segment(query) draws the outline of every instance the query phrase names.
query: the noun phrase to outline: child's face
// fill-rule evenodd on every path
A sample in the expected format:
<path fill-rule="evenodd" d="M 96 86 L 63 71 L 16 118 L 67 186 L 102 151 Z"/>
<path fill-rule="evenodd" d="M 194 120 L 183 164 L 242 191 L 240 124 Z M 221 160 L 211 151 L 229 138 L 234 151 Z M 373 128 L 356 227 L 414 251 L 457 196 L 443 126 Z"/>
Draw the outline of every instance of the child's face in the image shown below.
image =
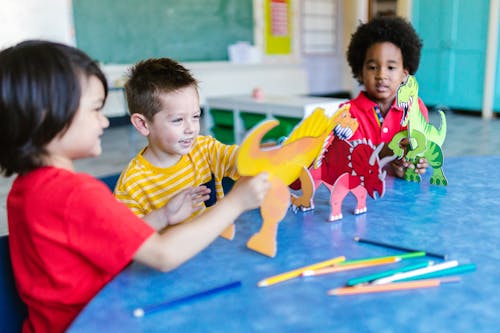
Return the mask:
<path fill-rule="evenodd" d="M 162 104 L 162 110 L 153 116 L 153 121 L 148 124 L 149 133 L 148 138 L 149 144 L 148 148 L 149 152 L 153 154 L 156 163 L 165 166 L 172 165 L 176 163 L 182 155 L 186 155 L 191 151 L 194 141 L 199 134 L 200 130 L 200 116 L 201 116 L 198 93 L 194 86 L 189 86 L 170 93 L 164 93 L 159 96 Z"/>
<path fill-rule="evenodd" d="M 398 88 L 406 79 L 409 73 L 403 66 L 403 60 L 401 50 L 395 45 L 389 42 L 374 43 L 367 51 L 361 76 L 361 80 L 365 86 L 366 92 L 369 98 L 387 108 L 391 105 L 396 95 Z"/>
<path fill-rule="evenodd" d="M 65 132 L 57 136 L 47 145 L 47 149 L 50 155 L 51 165 L 60 166 L 71 166 L 73 160 L 90 157 L 94 157 L 100 155 L 102 151 L 100 138 L 103 134 L 103 130 L 109 126 L 109 120 L 103 115 L 102 110 L 105 98 L 104 88 L 101 81 L 95 76 L 81 79 L 81 89 L 82 89 L 79 107 L 71 123 Z M 62 165 L 57 162 L 62 162 Z"/>

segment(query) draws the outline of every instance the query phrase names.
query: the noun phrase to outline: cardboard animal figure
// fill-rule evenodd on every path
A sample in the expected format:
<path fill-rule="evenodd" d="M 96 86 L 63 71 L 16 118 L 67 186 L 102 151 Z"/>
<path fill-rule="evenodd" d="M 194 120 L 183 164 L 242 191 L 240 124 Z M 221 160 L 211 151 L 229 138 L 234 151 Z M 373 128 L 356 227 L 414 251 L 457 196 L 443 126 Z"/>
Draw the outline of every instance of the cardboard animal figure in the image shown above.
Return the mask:
<path fill-rule="evenodd" d="M 306 174 L 301 175 L 302 197 L 292 197 L 291 201 L 295 211 L 299 208 L 303 211 L 313 209 L 314 194 L 319 185 L 324 184 L 331 191 L 331 212 L 329 220 L 334 221 L 342 219 L 342 206 L 344 198 L 351 192 L 355 197 L 358 203 L 353 214 L 361 214 L 367 211 L 366 201 L 367 195 L 375 199 L 384 195 L 385 191 L 385 182 L 386 172 L 381 169 L 389 162 L 395 159 L 394 155 L 379 160 L 379 153 L 384 144 L 375 147 L 370 141 L 362 140 L 350 142 L 338 139 L 334 139 L 324 152 L 319 167 L 311 167 Z"/>
<path fill-rule="evenodd" d="M 396 98 L 398 106 L 403 108 L 404 114 L 402 121 L 402 126 L 408 126 L 407 130 L 397 133 L 388 145 L 391 150 L 401 159 L 404 155 L 406 160 L 414 164 L 422 157 L 426 158 L 433 171 L 429 182 L 434 185 L 447 185 L 448 183 L 442 168 L 444 159 L 441 147 L 445 139 L 447 127 L 445 114 L 440 109 L 441 125 L 439 129 L 428 123 L 421 113 L 419 108 L 418 97 L 418 84 L 414 76 L 409 76 L 406 82 L 399 88 Z M 408 167 L 403 178 L 409 181 L 420 182 L 422 177 L 411 168 Z M 407 151 L 401 146 L 401 142 L 404 138 L 408 138 L 409 143 L 409 147 Z"/>
<path fill-rule="evenodd" d="M 289 184 L 298 178 L 302 170 L 308 167 L 320 153 L 325 141 L 336 126 L 342 127 L 346 122 L 346 118 L 341 116 L 345 110 L 340 110 L 331 117 L 326 116 L 323 109 L 317 107 L 311 115 L 303 119 L 294 129 L 290 135 L 281 145 L 261 147 L 261 141 L 265 134 L 280 123 L 276 120 L 269 120 L 261 122 L 249 132 L 240 146 L 237 158 L 237 167 L 241 176 L 252 176 L 264 171 L 269 173 L 271 186 L 260 208 L 261 215 L 263 220 L 260 230 L 247 241 L 247 247 L 262 254 L 272 257 L 276 256 L 277 248 L 276 238 L 278 225 L 285 215 L 289 207 L 290 199 Z"/>

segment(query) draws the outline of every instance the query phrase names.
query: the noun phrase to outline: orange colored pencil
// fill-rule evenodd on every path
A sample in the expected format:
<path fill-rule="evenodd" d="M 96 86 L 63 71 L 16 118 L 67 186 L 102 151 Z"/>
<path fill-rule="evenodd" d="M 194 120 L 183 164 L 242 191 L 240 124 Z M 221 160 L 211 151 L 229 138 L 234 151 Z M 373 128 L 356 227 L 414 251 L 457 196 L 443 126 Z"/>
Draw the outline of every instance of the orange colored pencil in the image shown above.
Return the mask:
<path fill-rule="evenodd" d="M 369 262 L 363 262 L 350 264 L 340 265 L 335 265 L 330 267 L 320 268 L 312 270 L 306 270 L 302 272 L 301 276 L 305 277 L 310 276 L 316 276 L 335 273 L 349 270 L 360 269 L 369 267 L 389 264 L 397 262 L 401 260 L 401 258 L 395 257 L 387 257 L 389 258 L 384 258 L 373 260 Z"/>
<path fill-rule="evenodd" d="M 329 290 L 327 293 L 329 295 L 334 295 L 336 296 L 349 295 L 372 293 L 393 291 L 402 290 L 407 290 L 425 288 L 438 287 L 441 283 L 446 282 L 454 282 L 459 281 L 456 279 L 447 281 L 443 281 L 440 279 L 426 279 L 424 280 L 419 280 L 404 282 L 397 282 L 385 284 L 377 285 L 372 285 L 372 284 L 360 286 L 347 287 L 343 287 Z"/>

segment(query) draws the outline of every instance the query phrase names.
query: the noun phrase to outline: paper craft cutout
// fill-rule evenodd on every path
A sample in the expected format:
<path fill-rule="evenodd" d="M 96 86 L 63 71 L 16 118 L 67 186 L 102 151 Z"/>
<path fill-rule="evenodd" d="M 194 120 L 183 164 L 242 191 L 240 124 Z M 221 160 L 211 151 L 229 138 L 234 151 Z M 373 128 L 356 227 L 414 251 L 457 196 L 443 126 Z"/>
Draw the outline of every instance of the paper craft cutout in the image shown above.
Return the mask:
<path fill-rule="evenodd" d="M 240 146 L 237 161 L 237 167 L 240 175 L 252 176 L 264 171 L 269 173 L 271 186 L 260 208 L 263 221 L 260 230 L 250 238 L 246 246 L 255 251 L 273 258 L 277 251 L 277 226 L 286 214 L 290 201 L 290 194 L 288 185 L 298 178 L 302 170 L 308 167 L 320 153 L 325 141 L 336 126 L 345 123 L 339 111 L 331 117 L 326 116 L 323 109 L 317 107 L 312 114 L 301 121 L 294 129 L 288 138 L 280 145 L 269 147 L 261 147 L 261 140 L 267 132 L 279 124 L 278 120 L 270 120 L 264 121 L 254 127 L 247 135 Z"/>
<path fill-rule="evenodd" d="M 397 133 L 388 145 L 399 159 L 405 156 L 406 160 L 416 165 L 418 160 L 423 157 L 428 161 L 429 165 L 434 169 L 429 182 L 434 185 L 441 185 L 446 186 L 448 182 L 443 172 L 442 167 L 444 158 L 441 147 L 445 139 L 447 127 L 446 118 L 444 112 L 439 110 L 441 118 L 441 125 L 439 129 L 427 122 L 421 113 L 419 108 L 418 97 L 418 83 L 414 76 L 409 76 L 407 80 L 398 90 L 396 98 L 398 107 L 403 108 L 404 114 L 401 125 L 408 126 L 408 130 Z M 407 168 L 404 177 L 407 181 L 420 182 L 422 177 L 411 168 Z M 407 152 L 399 145 L 404 138 L 408 138 L 410 144 Z"/>
<path fill-rule="evenodd" d="M 342 203 L 347 194 L 352 193 L 358 202 L 354 214 L 361 214 L 367 212 L 366 200 L 367 194 L 374 199 L 384 196 L 385 190 L 385 180 L 386 172 L 382 170 L 387 163 L 394 160 L 395 156 L 386 157 L 380 160 L 379 153 L 384 144 L 375 147 L 370 141 L 362 140 L 350 142 L 344 140 L 336 139 L 324 150 L 319 167 L 312 167 L 301 175 L 302 195 L 291 199 L 295 212 L 300 208 L 303 212 L 314 208 L 313 200 L 315 192 L 319 185 L 323 184 L 331 191 L 331 211 L 329 220 L 334 221 L 342 219 Z"/>

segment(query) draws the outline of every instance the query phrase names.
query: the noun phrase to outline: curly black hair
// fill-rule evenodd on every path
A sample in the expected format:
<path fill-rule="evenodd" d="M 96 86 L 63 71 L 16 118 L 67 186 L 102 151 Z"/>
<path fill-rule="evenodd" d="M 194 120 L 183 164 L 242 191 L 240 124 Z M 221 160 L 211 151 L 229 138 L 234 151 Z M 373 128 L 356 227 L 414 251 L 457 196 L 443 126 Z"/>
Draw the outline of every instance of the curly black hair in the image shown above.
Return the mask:
<path fill-rule="evenodd" d="M 403 66 L 413 75 L 418 69 L 420 58 L 420 52 L 423 44 L 421 40 L 411 24 L 401 17 L 387 16 L 373 18 L 368 23 L 360 24 L 352 36 L 347 52 L 347 59 L 352 71 L 353 77 L 359 81 L 360 75 L 362 73 L 363 65 L 367 51 L 373 44 L 381 42 L 389 42 L 395 45 L 401 50 L 403 61 Z"/>

